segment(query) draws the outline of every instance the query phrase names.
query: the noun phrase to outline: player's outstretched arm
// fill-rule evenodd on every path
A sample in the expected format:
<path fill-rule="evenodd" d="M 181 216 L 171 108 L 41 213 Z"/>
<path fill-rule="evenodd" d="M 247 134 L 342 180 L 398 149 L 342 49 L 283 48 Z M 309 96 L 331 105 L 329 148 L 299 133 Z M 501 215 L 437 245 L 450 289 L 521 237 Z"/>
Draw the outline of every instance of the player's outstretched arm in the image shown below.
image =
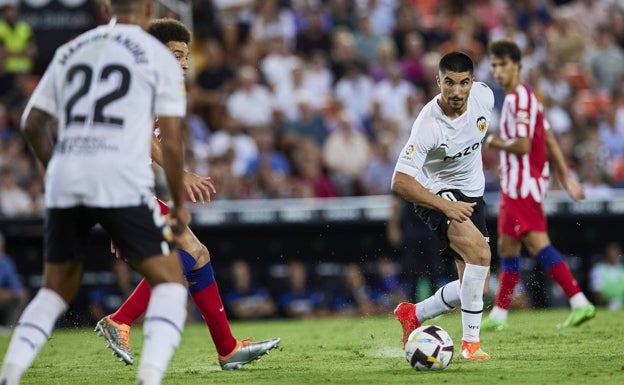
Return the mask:
<path fill-rule="evenodd" d="M 523 155 L 527 153 L 531 150 L 531 139 L 524 137 L 518 137 L 508 140 L 504 140 L 499 136 L 495 134 L 490 134 L 486 137 L 485 144 L 486 149 L 491 147 L 496 149 L 501 150 L 518 155 Z"/>
<path fill-rule="evenodd" d="M 211 195 L 216 193 L 216 190 L 212 182 L 210 177 L 203 177 L 192 172 L 184 171 L 183 180 L 185 190 L 189 198 L 193 202 L 198 202 L 205 203 L 211 201 Z M 152 138 L 151 149 L 151 156 L 153 161 L 160 166 L 163 167 L 163 154 L 161 144 L 157 137 L 153 134 Z"/>
<path fill-rule="evenodd" d="M 554 135 L 549 129 L 545 131 L 546 146 L 549 159 L 553 166 L 556 175 L 562 185 L 573 200 L 578 201 L 585 199 L 585 192 L 583 188 L 577 180 L 570 176 L 566 162 L 562 152 Z"/>
<path fill-rule="evenodd" d="M 192 202 L 198 202 L 203 203 L 210 202 L 212 193 L 213 194 L 217 192 L 212 182 L 210 177 L 204 177 L 192 172 L 186 171 L 184 173 L 184 184 L 187 194 Z"/>

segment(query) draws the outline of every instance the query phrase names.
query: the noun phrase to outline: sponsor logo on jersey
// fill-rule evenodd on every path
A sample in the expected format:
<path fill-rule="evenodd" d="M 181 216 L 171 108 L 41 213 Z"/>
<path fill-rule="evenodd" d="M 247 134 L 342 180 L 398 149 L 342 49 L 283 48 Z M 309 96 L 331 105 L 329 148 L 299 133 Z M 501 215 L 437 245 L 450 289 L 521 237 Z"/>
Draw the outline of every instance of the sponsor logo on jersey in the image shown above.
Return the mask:
<path fill-rule="evenodd" d="M 522 123 L 529 124 L 530 120 L 530 115 L 528 111 L 524 110 L 519 110 L 516 114 L 516 120 L 518 123 Z"/>
<path fill-rule="evenodd" d="M 483 116 L 482 116 L 477 119 L 477 127 L 480 132 L 484 132 L 487 128 L 488 124 L 487 119 Z"/>
<path fill-rule="evenodd" d="M 481 146 L 481 142 L 478 142 L 464 148 L 463 150 L 452 156 L 445 156 L 443 160 L 446 161 L 452 160 L 451 161 L 460 159 L 465 157 L 476 152 L 479 148 Z"/>

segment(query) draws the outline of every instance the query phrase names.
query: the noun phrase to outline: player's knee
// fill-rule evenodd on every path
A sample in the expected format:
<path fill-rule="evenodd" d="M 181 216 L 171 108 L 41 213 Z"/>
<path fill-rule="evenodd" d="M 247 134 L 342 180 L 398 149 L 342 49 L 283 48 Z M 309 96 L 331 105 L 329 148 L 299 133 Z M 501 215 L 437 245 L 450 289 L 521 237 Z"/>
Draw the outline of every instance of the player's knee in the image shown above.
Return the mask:
<path fill-rule="evenodd" d="M 210 262 L 210 254 L 208 250 L 203 244 L 199 244 L 198 246 L 189 251 L 195 258 L 197 262 L 194 268 L 195 269 L 201 268 L 205 265 Z"/>
<path fill-rule="evenodd" d="M 482 266 L 489 266 L 491 258 L 488 256 L 477 256 L 475 259 L 474 257 L 471 263 L 475 265 Z"/>
<path fill-rule="evenodd" d="M 510 257 L 518 255 L 519 254 L 514 254 L 514 250 L 509 248 L 504 247 L 499 245 L 499 246 L 497 249 L 498 255 L 503 258 L 506 257 Z"/>
<path fill-rule="evenodd" d="M 476 248 L 472 258 L 472 262 L 471 263 L 476 265 L 483 266 L 490 266 L 491 260 L 491 252 L 489 247 L 486 242 L 486 245 L 481 245 Z"/>
<path fill-rule="evenodd" d="M 551 244 L 544 242 L 546 243 L 542 243 L 527 245 L 526 247 L 528 252 L 530 256 L 535 257 L 539 252 Z"/>

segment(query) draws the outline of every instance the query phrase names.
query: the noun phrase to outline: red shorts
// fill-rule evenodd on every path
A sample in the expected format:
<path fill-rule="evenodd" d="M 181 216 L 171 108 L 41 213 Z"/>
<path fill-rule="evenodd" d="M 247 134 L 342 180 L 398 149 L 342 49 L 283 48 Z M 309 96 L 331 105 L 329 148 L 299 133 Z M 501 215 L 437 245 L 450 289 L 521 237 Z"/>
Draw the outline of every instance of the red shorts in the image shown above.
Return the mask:
<path fill-rule="evenodd" d="M 497 230 L 499 234 L 503 234 L 519 240 L 526 233 L 530 231 L 547 232 L 547 220 L 541 203 L 529 198 L 512 199 L 502 193 L 499 205 L 498 223 Z"/>
<path fill-rule="evenodd" d="M 165 203 L 161 200 L 157 198 L 155 198 L 160 208 L 161 213 L 162 215 L 166 215 L 169 214 L 169 209 L 166 203 Z"/>

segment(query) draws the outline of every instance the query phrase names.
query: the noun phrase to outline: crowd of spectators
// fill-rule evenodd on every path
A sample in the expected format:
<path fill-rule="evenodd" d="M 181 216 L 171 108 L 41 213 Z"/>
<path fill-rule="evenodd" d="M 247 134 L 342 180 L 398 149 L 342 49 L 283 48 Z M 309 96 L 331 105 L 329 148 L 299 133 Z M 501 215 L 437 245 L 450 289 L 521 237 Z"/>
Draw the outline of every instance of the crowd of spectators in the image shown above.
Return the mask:
<path fill-rule="evenodd" d="M 309 264 L 300 260 L 291 260 L 284 264 L 274 265 L 264 274 L 250 268 L 248 262 L 241 260 L 235 261 L 230 268 L 230 273 L 224 276 L 224 304 L 230 317 L 237 319 L 257 319 L 272 318 L 277 316 L 292 318 L 311 318 L 323 316 L 365 316 L 387 314 L 395 308 L 400 302 L 408 300 L 412 295 L 410 286 L 401 282 L 400 265 L 388 258 L 383 257 L 364 265 L 349 263 Z"/>
<path fill-rule="evenodd" d="M 617 1 L 603 0 L 550 1 L 454 0 L 197 0 L 192 2 L 194 19 L 193 75 L 188 78 L 188 115 L 186 119 L 186 165 L 189 170 L 211 177 L 217 189 L 214 199 L 324 197 L 388 194 L 395 160 L 422 105 L 438 92 L 435 79 L 439 56 L 453 49 L 468 52 L 476 63 L 475 77 L 495 88 L 499 106 L 503 96 L 490 77 L 486 49 L 489 39 L 511 38 L 523 48 L 523 77 L 532 85 L 543 102 L 545 111 L 570 165 L 586 187 L 589 198 L 604 199 L 624 184 L 624 9 Z M 33 38 L 15 49 L 0 33 L 0 191 L 0 210 L 5 217 L 40 215 L 42 211 L 43 175 L 18 133 L 19 118 L 26 101 L 38 79 L 38 74 L 25 64 L 37 58 Z M 488 190 L 497 191 L 497 153 L 484 152 Z M 17 6 L 4 6 L 1 23 L 19 24 Z M 15 57 L 28 58 L 15 70 Z"/>

